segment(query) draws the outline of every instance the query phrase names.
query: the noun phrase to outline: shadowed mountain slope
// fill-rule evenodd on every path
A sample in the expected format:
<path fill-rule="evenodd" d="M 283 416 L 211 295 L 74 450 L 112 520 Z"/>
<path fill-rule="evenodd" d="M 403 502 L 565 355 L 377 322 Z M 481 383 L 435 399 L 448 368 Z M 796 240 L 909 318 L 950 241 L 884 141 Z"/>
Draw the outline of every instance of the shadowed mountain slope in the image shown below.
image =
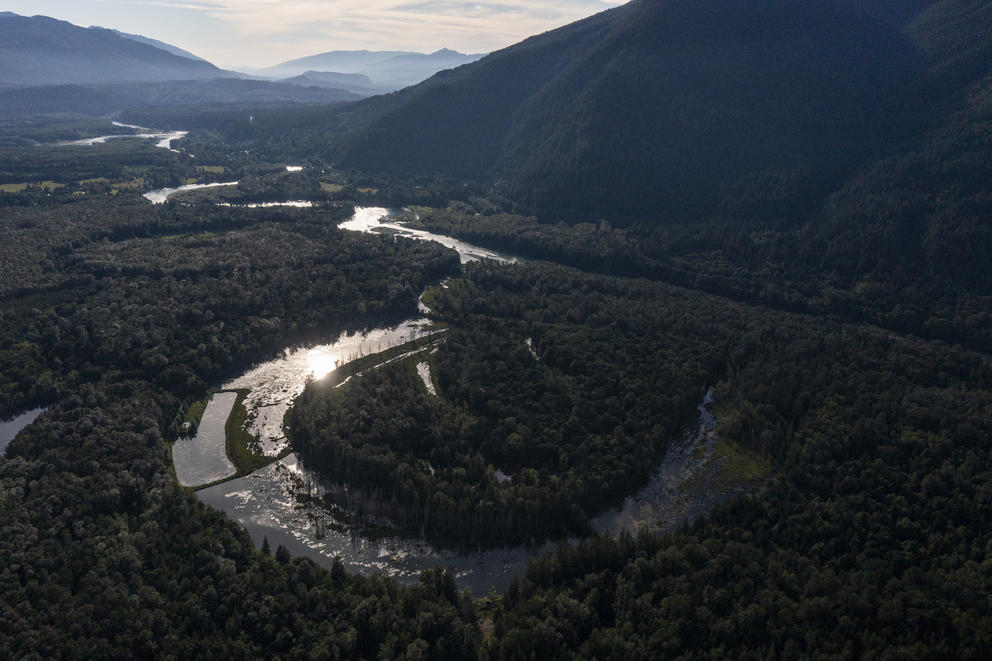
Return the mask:
<path fill-rule="evenodd" d="M 833 1 L 813 3 L 761 0 L 726 3 L 713 0 L 639 0 L 525 41 L 382 101 L 376 120 L 341 146 L 339 163 L 371 171 L 434 173 L 502 182 L 507 192 L 544 216 L 637 218 L 646 214 L 672 220 L 704 216 L 743 194 L 760 208 L 772 199 L 783 213 L 799 213 L 857 166 L 925 127 L 944 91 L 927 68 L 928 59 L 903 30 L 920 7 L 905 4 Z"/>

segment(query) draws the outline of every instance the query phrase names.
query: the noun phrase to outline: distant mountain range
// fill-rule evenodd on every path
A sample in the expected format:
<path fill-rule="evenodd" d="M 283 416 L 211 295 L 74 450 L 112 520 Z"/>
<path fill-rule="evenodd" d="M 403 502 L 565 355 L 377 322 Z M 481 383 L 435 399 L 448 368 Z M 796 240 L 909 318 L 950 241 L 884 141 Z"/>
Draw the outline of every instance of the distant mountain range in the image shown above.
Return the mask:
<path fill-rule="evenodd" d="M 464 54 L 444 48 L 429 54 L 401 51 L 334 51 L 288 61 L 273 67 L 249 72 L 254 75 L 270 78 L 283 79 L 315 72 L 365 75 L 371 82 L 373 87 L 380 91 L 391 91 L 419 83 L 439 71 L 456 67 L 479 60 L 481 54 Z"/>
<path fill-rule="evenodd" d="M 283 83 L 309 87 L 319 87 L 345 90 L 363 97 L 381 93 L 385 90 L 377 88 L 365 74 L 307 71 L 300 75 L 276 81 Z"/>
<path fill-rule="evenodd" d="M 437 72 L 477 60 L 481 55 L 468 55 L 445 49 L 429 54 L 401 51 L 335 51 L 289 61 L 273 67 L 244 74 L 220 69 L 194 54 L 158 40 L 101 27 L 83 28 L 67 22 L 43 16 L 24 17 L 11 12 L 0 12 L 0 85 L 50 85 L 163 81 L 250 77 L 284 81 L 292 85 L 336 88 L 361 97 L 391 91 L 421 82 Z"/>
<path fill-rule="evenodd" d="M 0 15 L 0 83 L 27 85 L 102 83 L 133 81 L 143 82 L 173 80 L 189 80 L 239 76 L 235 73 L 222 70 L 185 52 L 155 41 L 102 28 L 82 28 L 67 22 L 42 16 L 26 17 L 7 12 Z"/>

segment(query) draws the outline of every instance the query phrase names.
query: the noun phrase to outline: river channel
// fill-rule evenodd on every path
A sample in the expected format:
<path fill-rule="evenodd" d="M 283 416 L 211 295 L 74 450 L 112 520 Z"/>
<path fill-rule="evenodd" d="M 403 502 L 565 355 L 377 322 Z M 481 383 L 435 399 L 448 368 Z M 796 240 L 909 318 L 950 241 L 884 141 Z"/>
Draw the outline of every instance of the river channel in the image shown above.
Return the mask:
<path fill-rule="evenodd" d="M 151 191 L 142 195 L 147 199 L 154 204 L 161 204 L 167 201 L 173 195 L 180 192 L 209 188 L 232 186 L 236 186 L 239 182 L 236 181 L 232 182 L 213 183 L 203 184 L 188 184 L 173 188 L 164 188 Z"/>
<path fill-rule="evenodd" d="M 258 450 L 269 456 L 286 455 L 254 473 L 198 490 L 198 498 L 244 526 L 258 547 L 266 538 L 272 548 L 283 544 L 293 555 L 309 557 L 322 566 L 330 566 L 336 556 L 348 570 L 360 573 L 380 573 L 404 582 L 416 582 L 421 572 L 439 565 L 452 568 L 459 586 L 469 586 L 475 596 L 485 595 L 491 587 L 503 592 L 514 578 L 523 574 L 530 556 L 551 548 L 549 544 L 533 548 L 519 547 L 464 554 L 435 548 L 421 540 L 392 537 L 368 538 L 358 533 L 318 502 L 323 489 L 320 481 L 288 449 L 282 426 L 283 417 L 309 377 L 318 379 L 355 358 L 372 355 L 430 334 L 430 321 L 424 317 L 356 334 L 342 334 L 330 343 L 309 348 L 287 348 L 280 357 L 262 364 L 221 386 L 223 390 L 241 389 L 250 391 L 244 402 L 248 413 L 247 428 L 258 440 Z M 704 464 L 713 445 L 714 420 L 708 409 L 709 396 L 700 406 L 700 425 L 673 445 L 649 484 L 615 511 L 604 513 L 592 522 L 596 531 L 617 534 L 622 528 L 666 530 L 709 509 L 719 497 L 683 487 Z M 513 262 L 517 259 L 447 237 L 413 229 L 395 221 L 385 208 L 357 208 L 354 217 L 338 226 L 342 229 L 437 241 L 458 251 L 463 263 L 485 258 Z M 197 460 L 193 454 L 174 454 L 177 474 L 189 474 L 192 467 L 179 464 Z M 202 477 L 201 485 L 213 481 Z"/>
<path fill-rule="evenodd" d="M 157 132 L 152 129 L 113 121 L 112 124 L 117 127 L 133 129 L 140 132 L 136 133 L 107 135 L 58 143 L 59 146 L 91 146 L 95 144 L 101 144 L 111 140 L 136 139 L 156 139 L 156 147 L 174 151 L 171 146 L 172 141 L 180 139 L 187 135 L 188 131 Z"/>

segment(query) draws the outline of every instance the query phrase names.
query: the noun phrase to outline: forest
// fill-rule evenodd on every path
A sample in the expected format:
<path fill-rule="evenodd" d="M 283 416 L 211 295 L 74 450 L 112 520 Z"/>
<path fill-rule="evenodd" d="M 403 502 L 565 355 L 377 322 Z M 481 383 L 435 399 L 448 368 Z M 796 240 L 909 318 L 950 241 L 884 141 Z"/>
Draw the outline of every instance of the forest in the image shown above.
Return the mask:
<path fill-rule="evenodd" d="M 184 106 L 175 87 L 134 87 L 120 109 L 111 89 L 62 89 L 49 98 L 0 89 L 0 417 L 47 406 L 0 458 L 0 658 L 563 659 L 992 659 L 992 276 L 989 259 L 992 12 L 982 0 L 794 3 L 752 0 L 715 17 L 713 2 L 637 0 L 393 94 L 336 106 L 209 98 Z M 291 443 L 306 465 L 335 486 L 328 504 L 412 540 L 462 552 L 519 544 L 548 544 L 504 593 L 472 594 L 442 565 L 409 583 L 317 564 L 267 540 L 257 549 L 245 529 L 177 483 L 170 452 L 186 413 L 231 377 L 285 350 L 414 316 L 424 290 L 437 333 L 421 352 L 337 382 L 310 382 L 286 420 Z M 768 467 L 763 479 L 675 528 L 594 535 L 591 521 L 645 485 L 710 392 L 718 440 Z M 396 206 L 395 220 L 523 257 L 517 264 L 460 263 L 458 254 L 435 243 L 337 229 L 357 205 Z M 136 139 L 73 148 L 56 143 L 124 131 L 103 115 L 125 122 L 191 132 L 167 150 Z M 142 194 L 168 185 L 235 182 L 152 205 Z M 237 206 L 289 199 L 313 202 L 307 209 Z"/>
<path fill-rule="evenodd" d="M 427 359 L 439 396 L 430 396 L 415 371 L 416 359 L 387 366 L 335 388 L 330 382 L 313 383 L 295 403 L 289 427 L 294 445 L 308 463 L 335 480 L 377 494 L 376 501 L 364 506 L 445 545 L 491 547 L 589 532 L 588 517 L 619 503 L 647 478 L 672 439 L 683 436 L 709 383 L 719 374 L 722 358 L 711 333 L 693 332 L 698 325 L 680 309 L 678 296 L 666 290 L 581 276 L 531 265 L 466 267 L 464 279 L 451 280 L 432 297 L 432 315 L 445 324 L 445 339 Z"/>
<path fill-rule="evenodd" d="M 992 366 L 984 354 L 826 315 L 778 311 L 651 280 L 603 275 L 550 264 L 457 266 L 456 255 L 431 244 L 340 232 L 333 227 L 350 209 L 284 210 L 146 204 L 135 194 L 4 211 L 10 238 L 58 222 L 64 230 L 10 254 L 19 285 L 4 292 L 3 399 L 6 413 L 51 403 L 49 411 L 15 440 L 0 465 L 3 474 L 5 655 L 15 657 L 83 648 L 89 656 L 197 654 L 331 658 L 519 658 L 539 653 L 556 658 L 622 656 L 629 658 L 757 656 L 983 657 L 989 649 L 989 522 L 992 491 L 988 463 Z M 303 398 L 293 425 L 349 430 L 360 443 L 328 451 L 352 456 L 344 481 L 392 487 L 395 511 L 439 520 L 435 533 L 480 546 L 491 544 L 487 525 L 524 540 L 582 530 L 587 518 L 636 486 L 711 384 L 720 409 L 719 434 L 772 461 L 778 475 L 765 489 L 720 506 L 710 515 L 671 534 L 595 537 L 536 559 L 504 597 L 471 599 L 458 592 L 451 574 L 429 573 L 414 587 L 322 569 L 281 549 L 255 552 L 245 534 L 176 485 L 167 460 L 175 413 L 225 375 L 293 339 L 304 343 L 337 318 L 409 315 L 422 286 L 456 274 L 430 301 L 450 334 L 429 361 L 441 401 L 432 401 L 409 363 L 376 370 L 337 391 L 329 412 L 318 383 Z M 369 465 L 360 442 L 391 449 Z M 350 417 L 361 410 L 381 423 L 365 427 Z M 466 509 L 465 491 L 492 501 Z M 405 411 L 403 417 L 376 413 L 384 406 Z M 107 226 L 107 214 L 127 221 Z"/>
<path fill-rule="evenodd" d="M 316 383 L 296 408 L 300 416 L 317 403 L 329 430 L 321 437 L 328 444 L 353 439 L 359 425 L 348 418 L 358 412 L 376 418 L 376 407 L 400 403 L 405 413 L 369 427 L 361 438 L 378 463 L 363 463 L 359 443 L 329 451 L 344 468 L 338 476 L 354 484 L 392 483 L 394 501 L 409 498 L 441 517 L 445 500 L 437 496 L 466 486 L 424 469 L 451 448 L 462 447 L 465 485 L 488 485 L 459 501 L 487 507 L 492 489 L 510 503 L 519 482 L 493 485 L 492 464 L 508 466 L 512 436 L 491 412 L 499 403 L 499 375 L 511 365 L 533 363 L 521 340 L 497 325 L 501 312 L 527 326 L 541 357 L 559 370 L 574 398 L 582 382 L 568 376 L 592 354 L 609 352 L 607 361 L 588 363 L 601 383 L 625 363 L 622 324 L 637 327 L 641 314 L 706 349 L 696 379 L 711 379 L 721 414 L 719 433 L 773 462 L 780 476 L 763 492 L 720 506 L 712 515 L 663 538 L 647 534 L 596 538 L 536 559 L 494 612 L 494 634 L 483 647 L 491 658 L 521 658 L 533 653 L 552 658 L 727 658 L 763 658 L 770 652 L 789 658 L 813 655 L 874 658 L 939 657 L 983 658 L 992 640 L 974 630 L 971 623 L 988 618 L 990 589 L 988 521 L 992 506 L 987 440 L 992 426 L 991 363 L 984 355 L 836 319 L 770 311 L 652 283 L 587 275 L 559 267 L 487 265 L 467 268 L 465 278 L 436 298 L 438 314 L 452 324 L 452 337 L 432 359 L 439 394 L 451 403 L 432 404 L 407 365 L 369 377 L 328 397 Z M 476 447 L 443 442 L 445 407 L 457 404 L 487 420 Z M 476 317 L 518 347 L 495 346 L 466 359 L 458 320 Z M 586 327 L 611 329 L 600 346 L 595 337 L 571 336 L 569 357 L 545 337 L 568 333 L 562 322 L 541 326 L 559 314 Z M 591 482 L 609 485 L 608 464 L 597 465 L 597 453 L 581 448 Z M 636 410 L 637 380 L 621 379 L 627 400 L 621 410 Z M 469 536 L 454 510 L 446 513 L 448 527 Z M 529 431 L 520 408 L 510 409 L 520 435 Z M 503 447 L 490 448 L 491 437 L 503 439 Z M 681 346 L 672 355 L 693 355 Z M 532 407 L 541 399 L 524 396 Z"/>
<path fill-rule="evenodd" d="M 0 655 L 9 658 L 51 658 L 73 653 L 92 658 L 213 656 L 337 658 L 402 657 L 464 658 L 475 653 L 478 637 L 474 604 L 458 591 L 449 572 L 427 573 L 415 587 L 318 568 L 309 560 L 291 559 L 285 549 L 256 551 L 245 533 L 176 484 L 169 453 L 176 412 L 204 395 L 215 381 L 293 342 L 305 343 L 339 328 L 343 319 L 392 319 L 410 314 L 424 285 L 456 270 L 458 256 L 435 245 L 348 235 L 334 229 L 351 207 L 315 211 L 219 208 L 213 205 L 150 205 L 135 192 L 6 208 L 3 213 L 5 279 L 1 307 L 0 417 L 34 406 L 49 405 L 46 415 L 15 438 L 0 461 L 3 541 L 0 588 L 5 626 L 0 639 Z"/>

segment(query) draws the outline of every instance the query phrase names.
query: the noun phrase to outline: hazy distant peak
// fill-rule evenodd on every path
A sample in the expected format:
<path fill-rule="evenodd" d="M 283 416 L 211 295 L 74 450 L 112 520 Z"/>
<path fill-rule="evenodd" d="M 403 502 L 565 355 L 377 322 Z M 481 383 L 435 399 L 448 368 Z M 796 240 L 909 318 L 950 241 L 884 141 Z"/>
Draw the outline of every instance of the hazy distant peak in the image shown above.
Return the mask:
<path fill-rule="evenodd" d="M 368 77 L 373 85 L 383 91 L 395 90 L 425 80 L 437 72 L 477 60 L 482 55 L 467 55 L 445 48 L 429 54 L 403 51 L 332 51 L 287 61 L 273 67 L 251 72 L 257 75 L 279 79 L 283 79 L 305 75 L 309 71 L 335 72 L 349 74 L 362 74 Z"/>
<path fill-rule="evenodd" d="M 370 79 L 363 74 L 320 71 L 309 70 L 298 76 L 277 80 L 277 82 L 303 86 L 313 86 L 331 89 L 343 90 L 358 96 L 364 97 L 380 93 L 384 90 L 376 88 Z"/>

